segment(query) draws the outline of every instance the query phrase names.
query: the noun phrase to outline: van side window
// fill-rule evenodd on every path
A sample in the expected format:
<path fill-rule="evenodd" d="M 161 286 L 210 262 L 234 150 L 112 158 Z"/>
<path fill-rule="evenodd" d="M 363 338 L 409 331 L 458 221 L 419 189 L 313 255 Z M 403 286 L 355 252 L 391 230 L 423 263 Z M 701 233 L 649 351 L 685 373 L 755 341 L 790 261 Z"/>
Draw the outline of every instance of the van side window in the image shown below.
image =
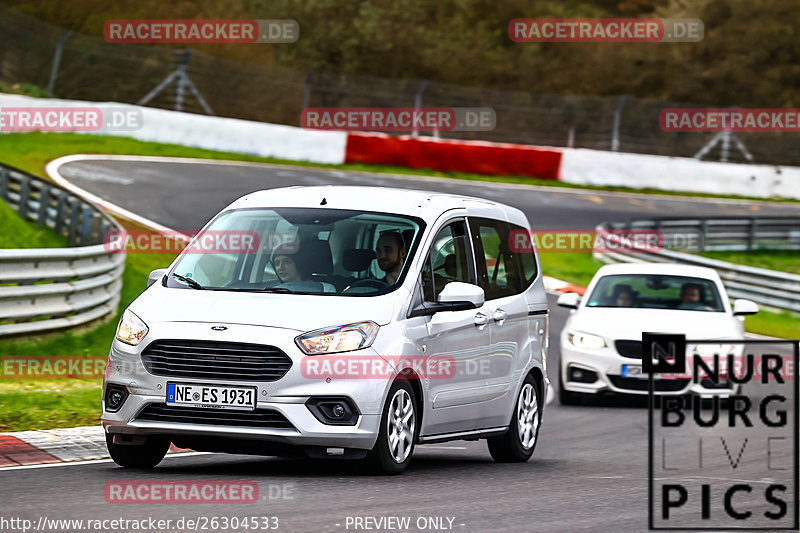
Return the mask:
<path fill-rule="evenodd" d="M 509 241 L 512 229 L 527 231 L 516 225 L 512 227 L 508 222 L 482 218 L 470 218 L 469 222 L 475 251 L 479 285 L 485 290 L 486 300 L 494 299 L 521 293 L 527 288 L 536 276 L 536 262 L 533 253 L 516 253 L 510 248 Z"/>
<path fill-rule="evenodd" d="M 525 290 L 535 279 L 538 273 L 537 263 L 533 246 L 532 236 L 530 230 L 514 224 L 509 224 L 511 231 L 511 238 L 515 238 L 518 234 L 526 236 L 524 242 L 528 242 L 531 246 L 522 246 L 512 247 L 512 251 L 516 252 L 516 256 L 520 263 L 522 282 L 522 290 Z"/>
<path fill-rule="evenodd" d="M 448 282 L 456 281 L 471 283 L 467 247 L 467 236 L 464 221 L 456 221 L 439 230 L 428 253 L 422 273 L 422 284 L 425 301 L 435 302 L 438 295 Z"/>

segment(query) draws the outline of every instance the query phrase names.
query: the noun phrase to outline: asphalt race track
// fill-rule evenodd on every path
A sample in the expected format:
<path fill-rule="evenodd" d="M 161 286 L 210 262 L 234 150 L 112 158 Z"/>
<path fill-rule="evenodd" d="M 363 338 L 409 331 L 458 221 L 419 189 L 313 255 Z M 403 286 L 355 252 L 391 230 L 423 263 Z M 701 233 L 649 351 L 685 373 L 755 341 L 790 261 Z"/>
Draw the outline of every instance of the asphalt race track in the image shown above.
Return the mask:
<path fill-rule="evenodd" d="M 534 458 L 525 464 L 494 464 L 483 441 L 418 446 L 410 469 L 400 477 L 387 478 L 362 476 L 352 463 L 218 455 L 169 456 L 157 470 L 147 473 L 125 471 L 108 462 L 0 471 L 0 499 L 4 508 L 36 522 L 42 514 L 50 518 L 152 518 L 278 516 L 281 532 L 356 531 L 346 517 L 409 516 L 413 525 L 419 517 L 452 517 L 452 530 L 467 532 L 500 531 L 647 531 L 647 410 L 644 401 L 606 400 L 591 406 L 563 407 L 556 401 L 548 405 Z M 598 222 L 662 215 L 735 215 L 796 213 L 796 205 L 722 201 L 567 190 L 273 166 L 233 166 L 116 161 L 67 163 L 60 171 L 71 182 L 111 202 L 176 230 L 198 230 L 212 215 L 239 196 L 255 190 L 292 185 L 349 184 L 425 189 L 486 197 L 522 208 L 537 228 L 592 229 Z M 104 500 L 104 484 L 120 480 L 255 480 L 259 485 L 262 502 L 252 505 L 110 505 Z M 550 379 L 555 385 L 560 333 L 567 313 L 551 299 Z M 734 477 L 760 483 L 764 473 L 744 467 Z M 270 494 L 283 490 L 288 497 L 270 499 Z"/>

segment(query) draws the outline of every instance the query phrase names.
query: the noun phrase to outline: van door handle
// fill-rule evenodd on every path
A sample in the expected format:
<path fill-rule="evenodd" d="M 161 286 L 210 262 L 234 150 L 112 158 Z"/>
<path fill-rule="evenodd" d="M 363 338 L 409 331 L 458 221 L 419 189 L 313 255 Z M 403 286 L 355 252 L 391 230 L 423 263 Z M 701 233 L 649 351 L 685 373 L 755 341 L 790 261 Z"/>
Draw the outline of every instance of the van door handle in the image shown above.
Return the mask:
<path fill-rule="evenodd" d="M 475 316 L 474 322 L 476 326 L 485 326 L 488 322 L 488 316 L 480 312 L 478 312 Z"/>
<path fill-rule="evenodd" d="M 507 317 L 507 313 L 502 309 L 498 309 L 494 311 L 493 317 L 494 321 L 501 323 L 505 321 Z"/>

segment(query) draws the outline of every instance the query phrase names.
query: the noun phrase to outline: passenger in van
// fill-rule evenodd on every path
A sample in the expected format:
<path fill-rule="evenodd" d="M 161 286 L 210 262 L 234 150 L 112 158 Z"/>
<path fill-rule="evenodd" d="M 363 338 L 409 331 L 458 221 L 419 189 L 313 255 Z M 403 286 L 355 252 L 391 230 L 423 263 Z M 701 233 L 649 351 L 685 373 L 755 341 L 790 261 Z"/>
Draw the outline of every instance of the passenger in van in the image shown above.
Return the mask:
<path fill-rule="evenodd" d="M 285 243 L 277 247 L 273 253 L 271 261 L 276 274 L 282 283 L 297 282 L 309 279 L 305 268 L 309 263 L 302 257 L 299 243 L 293 242 L 291 243 Z"/>
<path fill-rule="evenodd" d="M 395 230 L 382 231 L 377 242 L 376 249 L 376 256 L 379 266 L 386 274 L 381 280 L 393 286 L 399 277 L 408 252 L 405 242 L 400 232 Z"/>

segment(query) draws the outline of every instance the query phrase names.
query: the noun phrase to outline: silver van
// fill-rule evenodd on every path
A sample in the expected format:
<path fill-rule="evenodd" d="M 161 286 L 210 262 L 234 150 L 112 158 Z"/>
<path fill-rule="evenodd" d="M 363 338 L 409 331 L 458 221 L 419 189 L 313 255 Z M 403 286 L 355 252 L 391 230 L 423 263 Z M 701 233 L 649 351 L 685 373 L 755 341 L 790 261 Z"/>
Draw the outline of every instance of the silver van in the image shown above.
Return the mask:
<path fill-rule="evenodd" d="M 233 202 L 206 225 L 169 267 L 152 272 L 147 289 L 124 312 L 111 347 L 103 394 L 103 422 L 112 459 L 123 467 L 152 468 L 162 460 L 170 445 L 204 451 L 274 455 L 302 454 L 315 458 L 363 459 L 379 473 L 396 474 L 408 467 L 415 445 L 461 439 L 485 439 L 496 461 L 526 461 L 532 454 L 538 438 L 547 389 L 548 305 L 535 249 L 518 245 L 531 235 L 529 223 L 521 211 L 488 200 L 427 192 L 368 187 L 326 186 L 276 189 L 252 193 Z"/>

